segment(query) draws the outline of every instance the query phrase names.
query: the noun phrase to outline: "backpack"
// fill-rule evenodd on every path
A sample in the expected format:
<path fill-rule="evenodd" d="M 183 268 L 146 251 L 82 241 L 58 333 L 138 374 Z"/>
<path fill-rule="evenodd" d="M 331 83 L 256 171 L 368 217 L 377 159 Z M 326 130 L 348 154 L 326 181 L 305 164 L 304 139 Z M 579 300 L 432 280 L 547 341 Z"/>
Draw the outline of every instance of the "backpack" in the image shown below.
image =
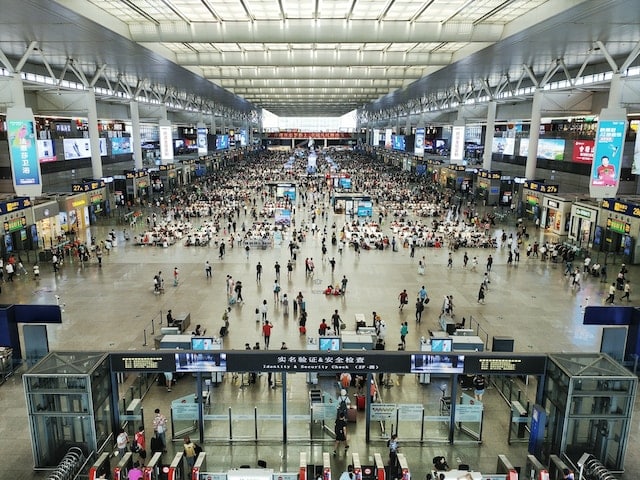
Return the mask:
<path fill-rule="evenodd" d="M 197 457 L 203 451 L 202 447 L 198 444 L 194 444 L 195 446 L 195 456 Z"/>
<path fill-rule="evenodd" d="M 133 453 L 138 453 L 140 450 L 140 446 L 134 438 L 134 440 L 130 446 L 130 451 Z"/>
<path fill-rule="evenodd" d="M 338 414 L 340 415 L 344 414 L 345 416 L 348 408 L 346 400 L 346 397 L 340 396 L 342 397 L 339 397 L 340 402 L 338 408 Z"/>

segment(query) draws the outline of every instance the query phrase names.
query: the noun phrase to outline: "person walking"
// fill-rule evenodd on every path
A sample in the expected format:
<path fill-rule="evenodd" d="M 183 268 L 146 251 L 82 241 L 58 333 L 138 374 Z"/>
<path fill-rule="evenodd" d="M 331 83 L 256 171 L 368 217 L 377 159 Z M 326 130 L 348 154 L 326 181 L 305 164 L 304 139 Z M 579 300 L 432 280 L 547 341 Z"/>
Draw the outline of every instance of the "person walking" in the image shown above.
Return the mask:
<path fill-rule="evenodd" d="M 161 413 L 159 408 L 156 408 L 154 413 L 155 413 L 152 424 L 153 426 L 154 433 L 161 443 L 163 448 L 163 452 L 166 452 L 166 436 L 167 426 L 168 422 L 166 417 Z"/>
<path fill-rule="evenodd" d="M 178 286 L 179 282 L 179 271 L 178 267 L 174 267 L 173 275 L 174 279 L 174 286 Z"/>
<path fill-rule="evenodd" d="M 275 274 L 276 281 L 279 282 L 280 280 L 280 273 L 281 267 L 278 261 L 276 261 L 274 266 Z"/>
<path fill-rule="evenodd" d="M 482 282 L 479 289 L 477 303 L 484 304 L 485 302 L 485 286 Z"/>
<path fill-rule="evenodd" d="M 331 318 L 332 322 L 332 326 L 334 330 L 336 335 L 340 334 L 341 323 L 342 321 L 337 309 L 336 309 L 333 314 Z"/>
<path fill-rule="evenodd" d="M 186 460 L 189 470 L 193 469 L 197 455 L 196 446 L 191 440 L 189 436 L 185 436 L 183 442 L 184 442 L 183 446 L 184 456 Z"/>
<path fill-rule="evenodd" d="M 346 294 L 348 280 L 344 274 L 343 277 L 341 281 L 341 291 L 342 295 Z"/>
<path fill-rule="evenodd" d="M 271 332 L 273 326 L 268 320 L 266 321 L 265 321 L 262 327 L 262 332 L 264 339 L 265 349 L 268 349 L 269 347 Z"/>
<path fill-rule="evenodd" d="M 416 310 L 415 315 L 416 323 L 420 324 L 421 322 L 422 314 L 424 310 L 424 304 L 422 300 L 418 297 L 416 300 Z"/>
<path fill-rule="evenodd" d="M 347 423 L 345 417 L 347 413 L 341 412 L 336 420 L 334 427 L 335 441 L 333 455 L 337 457 L 337 451 L 340 444 L 344 443 L 345 454 L 349 447 L 348 443 Z"/>
<path fill-rule="evenodd" d="M 447 267 L 448 269 L 452 269 L 453 263 L 452 253 L 450 252 L 449 251 L 447 263 Z"/>
<path fill-rule="evenodd" d="M 206 278 L 212 278 L 212 267 L 209 261 L 207 260 L 205 263 L 205 272 Z"/>
<path fill-rule="evenodd" d="M 260 283 L 261 279 L 262 270 L 263 268 L 260 262 L 258 262 L 256 266 L 256 279 L 257 283 Z"/>
<path fill-rule="evenodd" d="M 402 323 L 400 330 L 400 338 L 403 348 L 406 348 L 406 336 L 409 332 L 408 327 L 408 321 L 407 323 L 406 321 Z"/>
<path fill-rule="evenodd" d="M 242 282 L 238 280 L 235 284 L 234 291 L 235 289 L 237 303 L 244 303 L 244 300 L 242 296 L 242 286 L 243 288 Z"/>
<path fill-rule="evenodd" d="M 276 306 L 279 301 L 280 297 L 280 292 L 281 288 L 279 284 L 277 278 L 274 282 L 273 289 L 274 299 L 274 303 Z"/>
<path fill-rule="evenodd" d="M 289 261 L 288 259 L 287 266 L 287 274 L 288 280 L 291 280 L 291 276 L 293 268 L 293 264 L 290 259 Z"/>
<path fill-rule="evenodd" d="M 262 316 L 262 320 L 263 322 L 267 320 L 267 316 L 268 310 L 267 301 L 265 298 L 261 307 L 260 312 Z"/>
<path fill-rule="evenodd" d="M 623 288 L 624 294 L 620 299 L 621 301 L 626 298 L 628 303 L 629 301 L 630 303 L 630 285 L 628 281 L 626 281 Z"/>
<path fill-rule="evenodd" d="M 605 303 L 608 303 L 613 304 L 615 298 L 616 286 L 615 282 L 610 285 L 608 292 L 608 296 L 605 301 Z"/>
<path fill-rule="evenodd" d="M 493 258 L 491 254 L 490 253 L 487 259 L 486 269 L 487 273 L 491 271 L 493 262 Z"/>
<path fill-rule="evenodd" d="M 389 466 L 394 469 L 397 469 L 398 465 L 398 460 L 397 455 L 399 451 L 398 438 L 397 434 L 392 434 L 390 438 L 387 443 L 389 450 Z"/>
<path fill-rule="evenodd" d="M 475 400 L 482 401 L 485 392 L 486 382 L 484 375 L 479 374 L 473 377 L 474 394 Z"/>
<path fill-rule="evenodd" d="M 400 311 L 403 311 L 403 307 L 408 303 L 408 294 L 405 288 L 398 296 L 399 300 L 399 307 L 398 307 Z"/>

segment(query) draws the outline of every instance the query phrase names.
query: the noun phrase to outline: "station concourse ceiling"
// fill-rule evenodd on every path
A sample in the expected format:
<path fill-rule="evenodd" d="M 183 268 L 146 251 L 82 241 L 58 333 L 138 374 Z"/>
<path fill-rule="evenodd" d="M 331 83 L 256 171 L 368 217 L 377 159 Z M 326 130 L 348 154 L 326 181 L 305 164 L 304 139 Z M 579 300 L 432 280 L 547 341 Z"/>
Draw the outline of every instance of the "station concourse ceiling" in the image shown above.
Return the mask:
<path fill-rule="evenodd" d="M 435 92 L 485 81 L 491 87 L 506 77 L 518 78 L 525 64 L 535 75 L 543 75 L 554 62 L 562 61 L 563 67 L 574 71 L 590 59 L 606 63 L 607 58 L 624 59 L 637 49 L 640 39 L 640 11 L 635 0 L 20 0 L 0 0 L 0 51 L 13 66 L 28 52 L 27 64 L 47 64 L 57 72 L 74 68 L 90 78 L 98 71 L 113 82 L 122 81 L 134 86 L 142 82 L 162 88 L 180 89 L 238 111 L 264 108 L 279 116 L 338 116 L 365 105 L 391 109 L 395 104 Z M 607 52 L 593 46 L 598 42 Z"/>

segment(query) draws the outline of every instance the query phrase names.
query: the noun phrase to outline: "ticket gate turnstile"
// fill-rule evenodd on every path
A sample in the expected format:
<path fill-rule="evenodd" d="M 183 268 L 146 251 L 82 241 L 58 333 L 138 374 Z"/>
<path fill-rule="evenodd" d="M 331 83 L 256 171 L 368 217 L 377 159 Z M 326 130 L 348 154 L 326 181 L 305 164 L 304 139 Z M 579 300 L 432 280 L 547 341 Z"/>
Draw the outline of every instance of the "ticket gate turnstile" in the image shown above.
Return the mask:
<path fill-rule="evenodd" d="M 307 480 L 308 476 L 307 452 L 300 452 L 299 470 L 298 479 L 301 480 Z"/>
<path fill-rule="evenodd" d="M 399 468 L 401 475 L 400 479 L 403 480 L 410 480 L 411 477 L 410 472 L 407 461 L 404 455 L 404 454 L 399 453 L 398 452 L 397 457 Z"/>
<path fill-rule="evenodd" d="M 152 456 L 143 470 L 143 480 L 158 480 L 160 477 L 160 470 L 161 464 L 162 452 L 155 452 Z"/>
<path fill-rule="evenodd" d="M 206 471 L 206 452 L 201 452 L 197 457 L 195 461 L 194 465 L 191 471 L 191 480 L 199 480 L 201 470 L 202 472 Z"/>
<path fill-rule="evenodd" d="M 360 461 L 359 454 L 353 451 L 352 456 L 352 462 L 353 468 L 354 480 L 362 480 L 362 467 Z"/>
<path fill-rule="evenodd" d="M 556 455 L 550 455 L 549 460 L 549 475 L 552 480 L 561 480 L 564 476 L 563 469 L 568 468 L 566 464 Z"/>
<path fill-rule="evenodd" d="M 184 452 L 178 452 L 174 457 L 168 468 L 167 473 L 167 480 L 184 480 L 184 467 L 183 462 Z"/>
<path fill-rule="evenodd" d="M 110 457 L 110 453 L 106 452 L 102 453 L 90 468 L 89 473 L 89 480 L 95 480 L 104 474 L 104 478 L 111 479 Z"/>
<path fill-rule="evenodd" d="M 507 474 L 507 480 L 518 480 L 518 471 L 511 463 L 508 458 L 504 455 L 498 455 L 497 465 L 496 469 L 496 473 L 501 474 Z"/>
<path fill-rule="evenodd" d="M 330 457 L 329 453 L 325 452 L 323 452 L 323 468 L 322 479 L 325 480 L 331 480 L 331 466 Z"/>
<path fill-rule="evenodd" d="M 133 466 L 133 456 L 131 452 L 126 452 L 120 459 L 116 467 L 114 467 L 113 476 L 113 480 L 127 480 L 129 471 Z"/>
<path fill-rule="evenodd" d="M 525 473 L 525 480 L 550 480 L 548 469 L 533 455 L 528 455 L 527 458 Z"/>
<path fill-rule="evenodd" d="M 376 473 L 376 479 L 379 480 L 386 480 L 386 472 L 383 460 L 381 454 L 375 452 L 374 457 L 374 462 Z"/>

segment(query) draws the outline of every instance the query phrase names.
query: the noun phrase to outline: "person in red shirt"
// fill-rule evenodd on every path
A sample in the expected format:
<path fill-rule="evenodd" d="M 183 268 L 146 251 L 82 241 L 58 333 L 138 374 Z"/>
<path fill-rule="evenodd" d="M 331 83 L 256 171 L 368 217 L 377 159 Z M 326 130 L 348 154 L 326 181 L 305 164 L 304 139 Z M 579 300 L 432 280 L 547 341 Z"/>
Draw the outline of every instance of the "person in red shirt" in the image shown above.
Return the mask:
<path fill-rule="evenodd" d="M 603 185 L 607 186 L 611 185 L 615 185 L 616 176 L 615 171 L 615 166 L 611 165 L 607 156 L 603 156 L 601 159 L 601 165 L 597 167 L 596 173 L 597 178 L 601 183 Z"/>
<path fill-rule="evenodd" d="M 271 334 L 272 326 L 273 326 L 268 320 L 264 322 L 262 329 L 263 337 L 264 337 L 265 347 L 267 350 L 269 347 L 269 343 Z"/>

